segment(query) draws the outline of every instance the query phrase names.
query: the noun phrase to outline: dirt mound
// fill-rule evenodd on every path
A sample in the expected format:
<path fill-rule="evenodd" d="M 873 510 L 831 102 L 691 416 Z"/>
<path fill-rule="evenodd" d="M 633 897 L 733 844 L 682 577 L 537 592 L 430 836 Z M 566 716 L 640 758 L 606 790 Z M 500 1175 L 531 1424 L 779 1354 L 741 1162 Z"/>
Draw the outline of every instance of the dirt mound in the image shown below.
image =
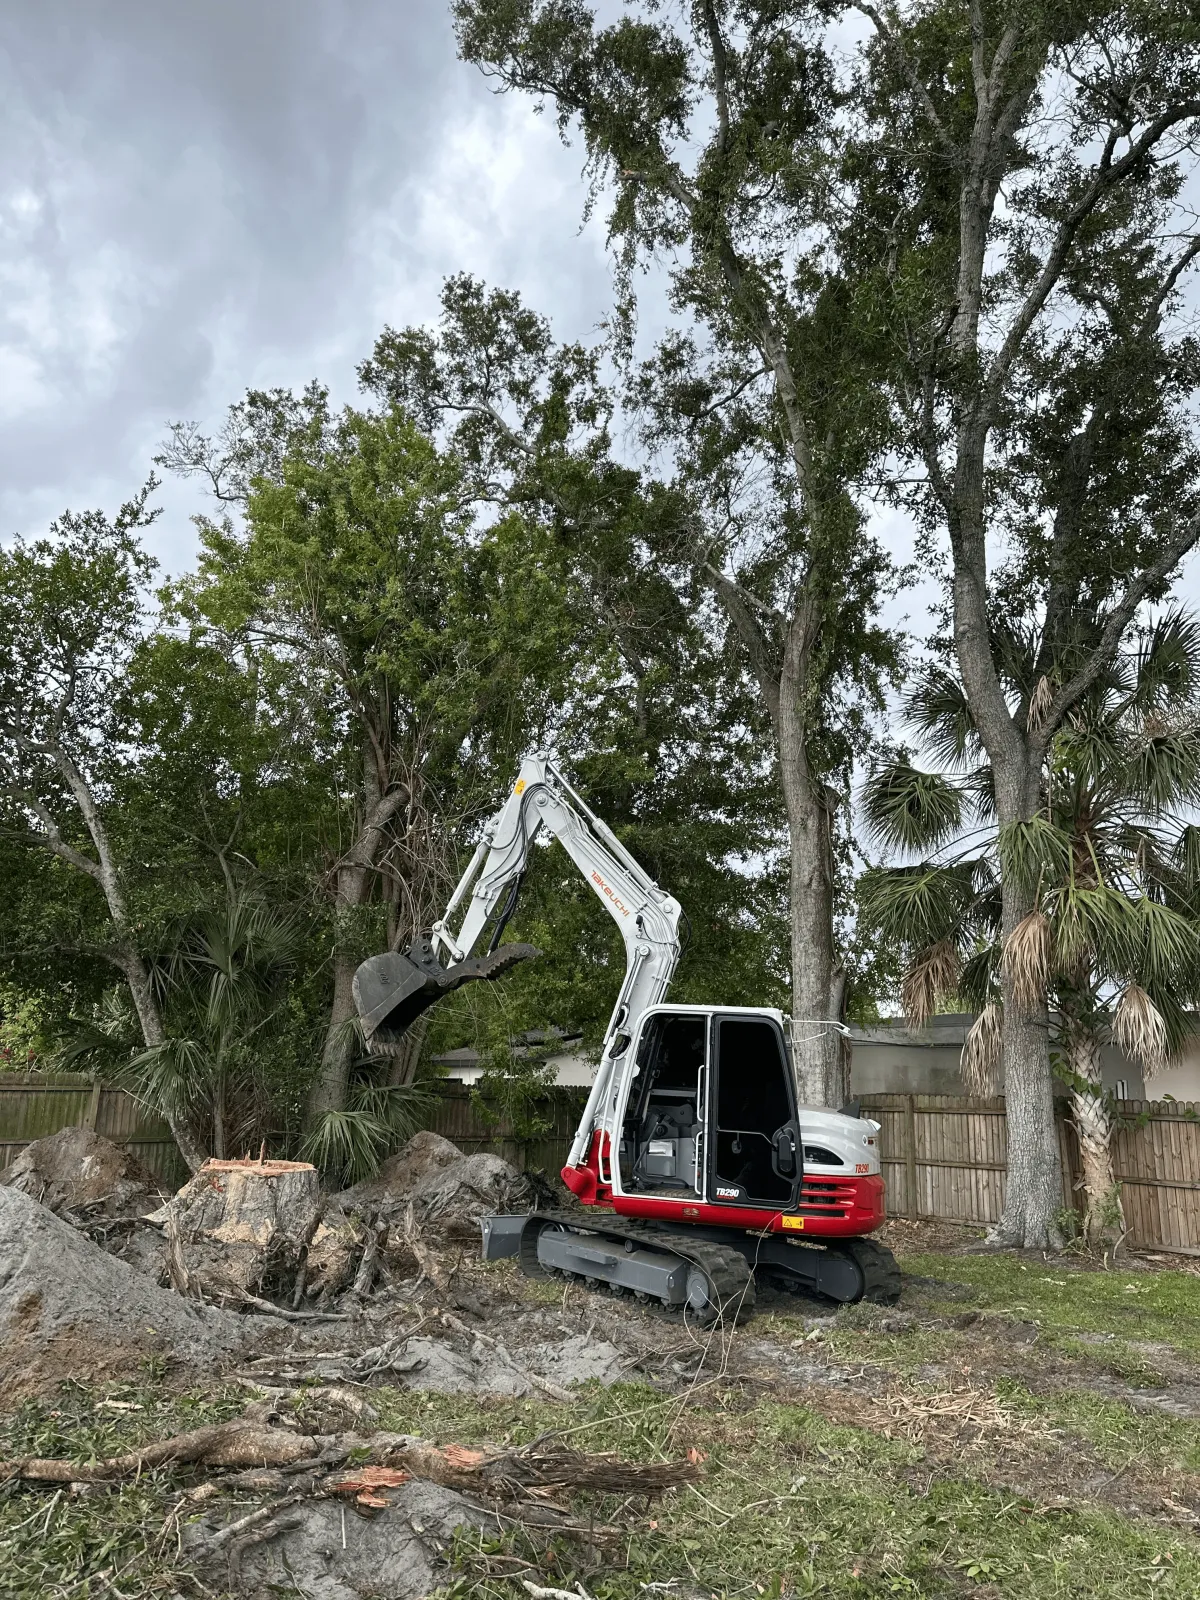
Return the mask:
<path fill-rule="evenodd" d="M 342 1211 L 382 1215 L 398 1223 L 411 1202 L 417 1227 L 431 1240 L 457 1240 L 476 1244 L 480 1239 L 479 1218 L 493 1212 L 530 1210 L 537 1197 L 532 1182 L 500 1157 L 485 1152 L 466 1156 L 453 1143 L 434 1133 L 423 1130 L 382 1166 L 377 1176 L 335 1197 Z"/>
<path fill-rule="evenodd" d="M 111 1141 L 83 1127 L 68 1127 L 28 1145 L 0 1175 L 0 1185 L 15 1189 L 57 1213 L 95 1208 L 107 1216 L 133 1216 L 158 1201 L 163 1188 L 137 1158 Z"/>
<path fill-rule="evenodd" d="M 374 1600 L 385 1592 L 390 1600 L 418 1600 L 443 1584 L 449 1575 L 439 1556 L 439 1547 L 450 1543 L 457 1528 L 475 1527 L 497 1537 L 502 1525 L 498 1516 L 475 1505 L 454 1489 L 416 1479 L 388 1491 L 390 1505 L 370 1516 L 359 1515 L 332 1501 L 322 1500 L 296 1506 L 274 1524 L 270 1536 L 260 1542 L 247 1539 L 232 1563 L 224 1545 L 218 1559 L 208 1564 L 213 1582 L 224 1590 L 233 1576 L 236 1592 L 257 1600 L 272 1600 L 281 1594 L 304 1595 L 310 1600 Z M 220 1524 L 210 1531 L 195 1523 L 185 1532 L 185 1545 L 203 1558 Z"/>
<path fill-rule="evenodd" d="M 260 1340 L 266 1331 L 277 1332 L 275 1325 L 190 1303 L 104 1251 L 24 1193 L 10 1187 L 0 1190 L 0 1390 L 9 1400 L 75 1374 L 93 1378 L 127 1371 L 141 1357 L 162 1353 L 177 1367 L 212 1369 Z"/>
<path fill-rule="evenodd" d="M 357 1185 L 341 1194 L 338 1201 L 347 1209 L 374 1209 L 383 1204 L 405 1202 L 419 1185 L 434 1177 L 447 1167 L 464 1159 L 464 1153 L 450 1141 L 430 1130 L 422 1130 L 407 1142 L 401 1150 L 387 1159 L 381 1166 L 376 1176 Z"/>
<path fill-rule="evenodd" d="M 480 1153 L 466 1157 L 423 1180 L 412 1195 L 416 1220 L 433 1237 L 479 1242 L 480 1236 L 479 1220 L 490 1213 L 530 1210 L 534 1196 L 530 1181 L 497 1155 Z"/>

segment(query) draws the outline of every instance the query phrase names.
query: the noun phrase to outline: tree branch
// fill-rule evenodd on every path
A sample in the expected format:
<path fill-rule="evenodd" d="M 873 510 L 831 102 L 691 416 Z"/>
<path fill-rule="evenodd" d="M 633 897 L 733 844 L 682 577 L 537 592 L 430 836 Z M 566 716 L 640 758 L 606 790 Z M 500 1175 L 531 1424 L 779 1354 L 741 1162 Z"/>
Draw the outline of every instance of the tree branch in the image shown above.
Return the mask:
<path fill-rule="evenodd" d="M 1121 599 L 1108 614 L 1098 642 L 1085 664 L 1053 698 L 1036 737 L 1035 748 L 1043 752 L 1072 705 L 1086 692 L 1117 647 L 1124 631 L 1151 589 L 1163 580 L 1200 539 L 1200 511 L 1192 516 L 1155 562 L 1131 582 Z"/>
<path fill-rule="evenodd" d="M 1112 130 L 1092 180 L 1062 223 L 1039 277 L 1020 308 L 994 361 L 985 390 L 981 414 L 986 418 L 993 414 L 1001 389 L 1026 334 L 1060 280 L 1073 241 L 1104 195 L 1125 179 L 1173 127 L 1190 117 L 1200 116 L 1200 98 L 1183 102 L 1161 113 L 1119 161 L 1113 162 L 1110 157 L 1115 144 L 1115 130 Z"/>
<path fill-rule="evenodd" d="M 889 52 L 893 55 L 912 91 L 921 102 L 923 110 L 945 151 L 958 163 L 961 157 L 960 151 L 940 118 L 927 88 L 921 81 L 914 65 L 898 39 L 877 8 L 865 0 L 853 0 L 854 7 L 870 19 Z"/>

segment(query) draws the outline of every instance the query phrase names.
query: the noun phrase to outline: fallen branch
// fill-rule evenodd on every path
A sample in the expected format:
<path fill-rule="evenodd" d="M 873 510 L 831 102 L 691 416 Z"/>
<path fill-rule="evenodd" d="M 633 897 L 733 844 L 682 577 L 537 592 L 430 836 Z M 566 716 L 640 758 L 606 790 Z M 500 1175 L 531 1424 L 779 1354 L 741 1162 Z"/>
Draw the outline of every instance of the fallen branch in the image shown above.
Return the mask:
<path fill-rule="evenodd" d="M 553 1487 L 618 1494 L 657 1495 L 701 1477 L 703 1464 L 697 1459 L 654 1463 L 630 1463 L 615 1456 L 533 1445 L 518 1450 L 474 1449 L 455 1444 L 439 1446 L 398 1433 L 310 1435 L 271 1425 L 261 1416 L 245 1415 L 239 1419 L 185 1433 L 86 1466 L 60 1458 L 27 1458 L 0 1462 L 0 1481 L 15 1479 L 48 1482 L 89 1482 L 133 1476 L 153 1467 L 195 1465 L 216 1469 L 317 1469 L 334 1467 L 353 1453 L 362 1466 L 392 1469 L 455 1489 L 509 1497 L 542 1497 Z M 335 1492 L 334 1479 L 327 1478 L 308 1493 Z"/>
<path fill-rule="evenodd" d="M 0 1481 L 17 1478 L 45 1482 L 92 1482 L 136 1475 L 151 1467 L 188 1464 L 222 1468 L 285 1466 L 319 1455 L 322 1439 L 267 1425 L 256 1419 L 243 1418 L 180 1434 L 129 1453 L 84 1466 L 61 1458 L 27 1458 L 0 1462 Z"/>

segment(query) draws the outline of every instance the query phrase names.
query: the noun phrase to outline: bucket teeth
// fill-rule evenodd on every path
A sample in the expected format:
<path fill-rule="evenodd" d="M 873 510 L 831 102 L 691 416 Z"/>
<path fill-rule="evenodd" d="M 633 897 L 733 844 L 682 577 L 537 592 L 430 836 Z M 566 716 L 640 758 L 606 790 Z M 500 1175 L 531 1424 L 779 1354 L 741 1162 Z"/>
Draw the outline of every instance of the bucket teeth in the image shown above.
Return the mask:
<path fill-rule="evenodd" d="M 542 954 L 536 947 L 522 943 L 504 945 L 489 955 L 469 958 L 445 968 L 439 962 L 428 937 L 418 938 L 407 952 L 388 952 L 369 958 L 357 968 L 353 981 L 353 997 L 368 1042 L 376 1046 L 397 1043 L 417 1018 L 445 994 L 474 979 L 493 980 L 521 962 Z"/>

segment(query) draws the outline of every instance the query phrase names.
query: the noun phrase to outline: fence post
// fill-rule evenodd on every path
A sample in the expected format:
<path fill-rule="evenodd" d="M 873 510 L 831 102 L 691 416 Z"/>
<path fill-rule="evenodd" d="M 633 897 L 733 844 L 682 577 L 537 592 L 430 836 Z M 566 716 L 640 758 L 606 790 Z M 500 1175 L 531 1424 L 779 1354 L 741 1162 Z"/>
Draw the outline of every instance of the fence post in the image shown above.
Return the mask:
<path fill-rule="evenodd" d="M 102 1091 L 102 1082 L 98 1079 L 93 1083 L 88 1107 L 83 1124 L 87 1130 L 95 1132 L 98 1120 Z"/>
<path fill-rule="evenodd" d="M 917 1185 L 917 1165 L 915 1103 L 915 1095 L 910 1093 L 905 1096 L 904 1122 L 905 1134 L 905 1154 L 906 1184 L 909 1215 L 915 1218 L 920 1216 Z"/>

